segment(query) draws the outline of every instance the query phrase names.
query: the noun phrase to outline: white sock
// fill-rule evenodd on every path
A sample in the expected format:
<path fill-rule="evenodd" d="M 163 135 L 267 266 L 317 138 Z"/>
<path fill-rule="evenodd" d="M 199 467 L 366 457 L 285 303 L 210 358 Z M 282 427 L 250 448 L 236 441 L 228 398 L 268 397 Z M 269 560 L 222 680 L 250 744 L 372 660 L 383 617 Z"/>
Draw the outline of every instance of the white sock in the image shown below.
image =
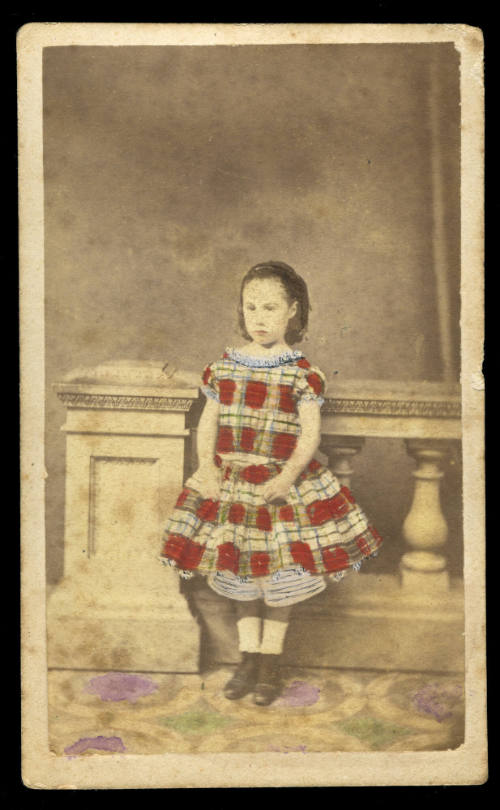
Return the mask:
<path fill-rule="evenodd" d="M 281 654 L 283 650 L 284 641 L 288 626 L 288 622 L 277 621 L 265 618 L 264 625 L 262 642 L 260 648 L 260 652 L 263 654 Z"/>
<path fill-rule="evenodd" d="M 254 616 L 242 617 L 237 621 L 237 625 L 239 641 L 239 650 L 242 652 L 257 653 L 260 651 L 260 640 L 261 618 Z"/>

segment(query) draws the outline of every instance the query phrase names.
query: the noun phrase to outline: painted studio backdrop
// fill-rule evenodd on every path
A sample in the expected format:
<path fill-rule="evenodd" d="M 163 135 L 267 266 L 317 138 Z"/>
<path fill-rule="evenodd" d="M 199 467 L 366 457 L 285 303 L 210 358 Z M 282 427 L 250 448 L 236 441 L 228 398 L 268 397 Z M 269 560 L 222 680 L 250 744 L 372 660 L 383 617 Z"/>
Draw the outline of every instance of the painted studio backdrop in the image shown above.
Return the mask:
<path fill-rule="evenodd" d="M 64 409 L 50 387 L 73 367 L 117 359 L 169 361 L 197 373 L 238 337 L 234 307 L 242 274 L 251 264 L 271 258 L 289 262 L 309 283 L 312 305 L 307 353 L 326 373 L 333 393 L 336 379 L 435 380 L 458 377 L 459 327 L 459 58 L 452 45 L 371 45 L 196 47 L 54 47 L 44 51 L 44 115 L 47 428 L 47 575 L 52 583 L 62 574 L 64 498 Z M 412 461 L 385 440 L 382 453 L 375 439 L 357 461 L 353 487 L 387 542 L 378 564 L 384 571 L 395 564 L 402 520 L 410 505 Z M 443 507 L 451 527 L 450 564 L 455 574 L 461 571 L 459 470 L 457 458 L 443 485 Z M 434 174 L 438 163 L 445 208 L 440 237 L 447 255 L 444 269 L 448 311 L 440 324 L 433 243 L 435 239 Z M 452 347 L 443 359 L 444 330 Z"/>
<path fill-rule="evenodd" d="M 459 376 L 459 59 L 453 45 L 346 44 L 215 47 L 51 47 L 44 50 L 45 265 L 47 421 L 47 578 L 52 586 L 62 578 L 64 558 L 65 408 L 51 387 L 74 368 L 116 360 L 167 362 L 197 374 L 229 345 L 239 344 L 235 309 L 241 277 L 251 265 L 271 258 L 289 263 L 308 281 L 312 306 L 305 354 L 326 372 L 330 396 L 346 381 L 457 382 Z M 369 569 L 381 575 L 395 571 L 402 553 L 402 525 L 413 498 L 415 461 L 397 438 L 371 438 L 353 463 L 352 489 L 385 539 L 384 551 Z M 457 578 L 462 572 L 460 455 L 456 448 L 446 459 L 440 499 L 448 527 L 446 554 L 448 573 Z"/>
<path fill-rule="evenodd" d="M 460 395 L 460 63 L 452 43 L 114 47 L 46 47 L 43 57 L 45 240 L 46 507 L 50 746 L 55 753 L 72 755 L 96 749 L 129 753 L 252 751 L 446 750 L 463 743 L 463 586 Z M 297 346 L 326 373 L 327 391 L 322 413 L 322 459 L 354 495 L 385 541 L 378 557 L 294 609 L 283 655 L 287 678 L 284 694 L 265 710 L 244 699 L 229 702 L 221 693 L 238 653 L 232 601 L 213 592 L 200 577 L 185 582 L 158 561 L 162 527 L 193 464 L 193 440 L 203 398 L 197 388 L 202 370 L 229 346 L 241 345 L 236 310 L 241 278 L 250 266 L 268 260 L 287 262 L 307 280 L 312 306 L 307 340 Z M 164 383 L 161 367 L 179 372 Z M 157 373 L 155 389 L 144 386 Z"/>

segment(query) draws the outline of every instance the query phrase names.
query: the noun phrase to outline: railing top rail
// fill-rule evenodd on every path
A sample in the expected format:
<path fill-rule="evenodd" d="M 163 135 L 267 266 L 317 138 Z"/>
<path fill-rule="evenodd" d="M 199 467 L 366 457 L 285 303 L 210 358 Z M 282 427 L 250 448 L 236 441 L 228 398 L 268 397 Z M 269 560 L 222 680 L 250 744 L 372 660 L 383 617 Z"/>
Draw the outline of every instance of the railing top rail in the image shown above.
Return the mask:
<path fill-rule="evenodd" d="M 399 380 L 362 379 L 337 379 L 327 382 L 326 395 L 328 399 L 354 399 L 387 400 L 397 401 L 402 400 L 419 400 L 460 401 L 461 390 L 459 383 L 441 382 L 442 381 L 412 380 L 405 381 Z"/>
<path fill-rule="evenodd" d="M 461 410 L 460 385 L 452 383 L 420 381 L 364 380 L 329 380 L 322 412 L 324 434 L 371 436 L 428 437 L 459 438 Z M 195 373 L 156 363 L 131 363 L 123 361 L 94 367 L 77 369 L 66 376 L 63 381 L 54 383 L 53 387 L 61 401 L 69 408 L 141 409 L 160 410 L 190 410 L 191 405 L 199 396 L 199 377 Z"/>

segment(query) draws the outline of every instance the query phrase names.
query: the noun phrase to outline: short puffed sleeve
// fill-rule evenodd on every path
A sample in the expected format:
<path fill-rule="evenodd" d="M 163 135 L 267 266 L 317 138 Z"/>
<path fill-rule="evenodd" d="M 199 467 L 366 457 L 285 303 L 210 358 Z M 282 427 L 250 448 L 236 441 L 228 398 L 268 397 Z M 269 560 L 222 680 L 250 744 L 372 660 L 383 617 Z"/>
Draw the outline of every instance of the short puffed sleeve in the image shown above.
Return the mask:
<path fill-rule="evenodd" d="M 324 374 L 318 367 L 310 365 L 308 361 L 303 358 L 297 362 L 299 369 L 295 385 L 295 390 L 297 398 L 297 405 L 300 406 L 303 402 L 312 401 L 316 401 L 321 406 L 324 402 L 326 379 Z"/>
<path fill-rule="evenodd" d="M 216 374 L 216 364 L 212 363 L 206 367 L 202 375 L 202 379 L 201 390 L 207 397 L 216 401 L 219 401 L 219 395 Z"/>

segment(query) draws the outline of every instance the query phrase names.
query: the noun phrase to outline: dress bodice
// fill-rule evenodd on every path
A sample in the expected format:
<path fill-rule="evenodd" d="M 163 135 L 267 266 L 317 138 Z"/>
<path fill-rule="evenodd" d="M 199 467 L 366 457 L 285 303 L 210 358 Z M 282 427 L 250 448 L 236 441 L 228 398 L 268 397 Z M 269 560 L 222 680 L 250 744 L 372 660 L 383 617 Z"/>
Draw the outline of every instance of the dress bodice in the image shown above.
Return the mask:
<path fill-rule="evenodd" d="M 313 399 L 322 405 L 325 385 L 325 375 L 316 367 L 312 367 L 301 351 L 291 350 L 275 356 L 253 357 L 228 347 L 220 359 L 210 364 L 204 371 L 202 389 L 206 395 L 219 402 L 219 422 L 216 449 L 216 454 L 247 453 L 278 461 L 287 459 L 295 448 L 300 431 L 299 407 L 302 402 Z"/>

